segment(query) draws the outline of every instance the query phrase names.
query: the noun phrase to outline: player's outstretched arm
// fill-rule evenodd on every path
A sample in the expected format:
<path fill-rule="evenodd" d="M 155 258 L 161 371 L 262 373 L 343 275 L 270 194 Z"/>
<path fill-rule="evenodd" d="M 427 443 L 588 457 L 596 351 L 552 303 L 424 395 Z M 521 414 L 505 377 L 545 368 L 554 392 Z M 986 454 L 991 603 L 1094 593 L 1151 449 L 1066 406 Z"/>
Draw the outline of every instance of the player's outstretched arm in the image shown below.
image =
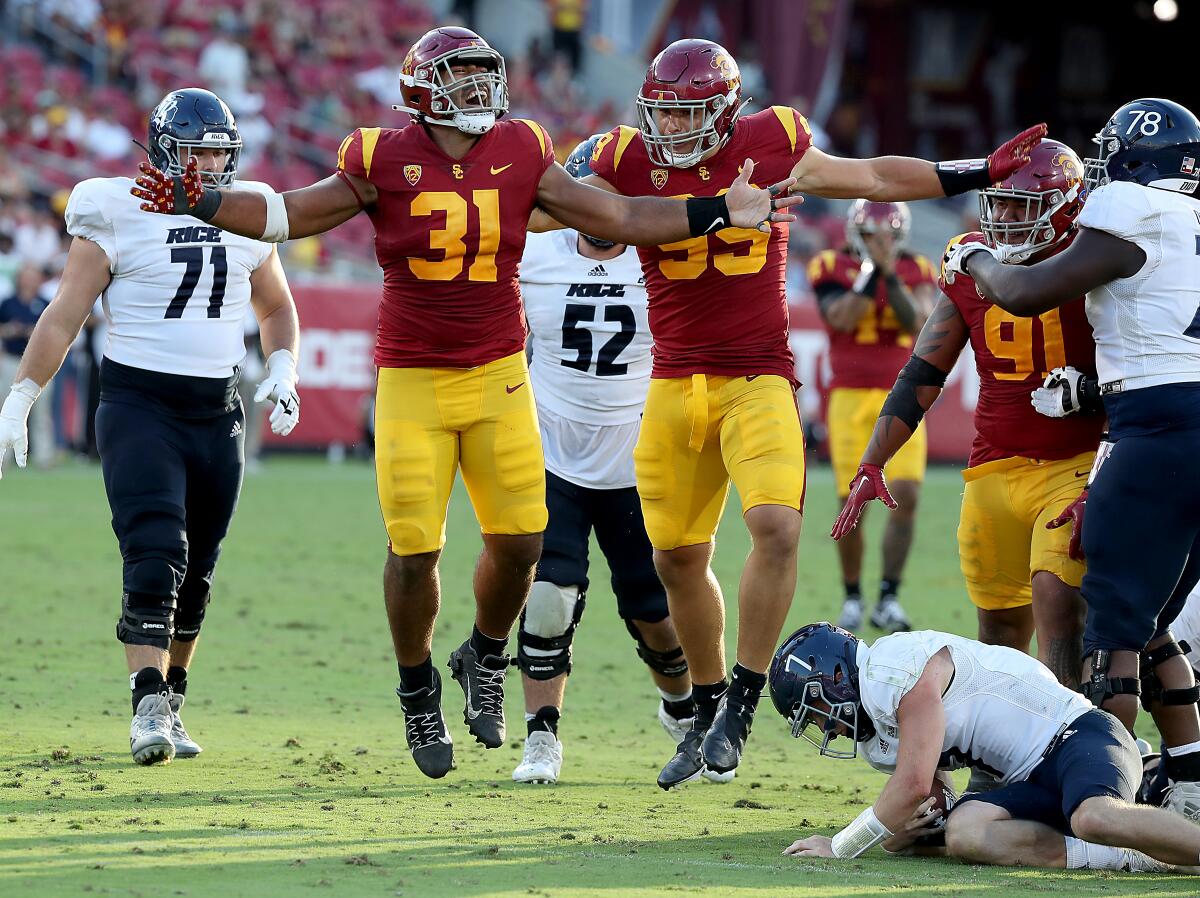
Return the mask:
<path fill-rule="evenodd" d="M 911 157 L 889 156 L 866 159 L 853 159 L 830 156 L 813 147 L 804 154 L 792 170 L 796 191 L 832 198 L 862 198 L 883 202 L 934 198 L 953 195 L 984 188 L 1004 179 L 1027 162 L 1031 148 L 1046 134 L 1046 124 L 1039 124 L 1022 132 L 1000 146 L 985 159 L 963 160 L 935 163 Z"/>
<path fill-rule="evenodd" d="M 981 295 L 1012 314 L 1023 317 L 1032 317 L 1058 307 L 1104 284 L 1136 274 L 1146 262 L 1146 253 L 1134 243 L 1093 228 L 1081 227 L 1078 236 L 1067 249 L 1045 261 L 1030 265 L 1002 264 L 984 244 L 957 244 L 948 251 L 944 267 L 964 272 L 973 278 Z"/>
<path fill-rule="evenodd" d="M 300 402 L 297 391 L 298 315 L 277 251 L 273 248 L 269 257 L 251 276 L 251 303 L 260 328 L 260 345 L 266 361 L 267 375 L 258 387 L 254 398 L 255 402 L 273 402 L 275 406 L 268 420 L 273 432 L 282 436 L 288 435 L 299 422 Z"/>
<path fill-rule="evenodd" d="M 376 188 L 367 180 L 342 172 L 304 188 L 280 194 L 274 192 L 265 194 L 250 190 L 219 190 L 203 185 L 193 156 L 182 175 L 172 177 L 145 162 L 139 164 L 140 174 L 130 192 L 143 201 L 140 208 L 148 212 L 193 216 L 229 232 L 254 239 L 278 242 L 323 233 L 348 220 L 378 199 Z"/>
<path fill-rule="evenodd" d="M 969 330 L 957 307 L 949 298 L 942 296 L 921 331 L 912 356 L 900 373 L 884 404 L 857 472 L 851 483 L 847 499 L 831 530 L 833 539 L 840 539 L 856 527 L 864 507 L 872 500 L 879 499 L 892 509 L 897 505 L 888 490 L 882 469 L 891 458 L 912 436 L 924 415 L 940 394 L 945 381 L 969 339 Z"/>
<path fill-rule="evenodd" d="M 72 242 L 56 294 L 34 328 L 11 389 L 0 410 L 0 462 L 9 448 L 13 448 L 18 467 L 25 467 L 27 456 L 26 423 L 30 409 L 43 388 L 60 368 L 69 349 L 90 314 L 96 299 L 108 285 L 111 279 L 109 258 L 99 244 L 76 236 Z"/>
<path fill-rule="evenodd" d="M 747 159 L 741 172 L 725 195 L 717 197 L 701 197 L 679 200 L 650 197 L 628 197 L 583 183 L 570 177 L 560 165 L 550 165 L 539 183 L 537 198 L 538 206 L 558 222 L 592 236 L 626 244 L 648 246 L 674 242 L 732 227 L 753 228 L 767 232 L 773 222 L 795 221 L 795 215 L 780 210 L 802 202 L 802 197 L 785 195 L 792 185 L 790 178 L 764 190 L 751 186 L 754 163 Z"/>

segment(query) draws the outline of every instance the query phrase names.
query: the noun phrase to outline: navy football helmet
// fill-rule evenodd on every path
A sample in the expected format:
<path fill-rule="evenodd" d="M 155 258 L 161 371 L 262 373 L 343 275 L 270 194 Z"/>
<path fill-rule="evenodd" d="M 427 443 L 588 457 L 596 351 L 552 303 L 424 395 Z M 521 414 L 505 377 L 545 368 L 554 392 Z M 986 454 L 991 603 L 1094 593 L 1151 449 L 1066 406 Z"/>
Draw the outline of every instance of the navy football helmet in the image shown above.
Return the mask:
<path fill-rule="evenodd" d="M 771 697 L 777 710 L 790 722 L 793 737 L 803 738 L 828 757 L 847 759 L 856 757 L 858 743 L 868 740 L 875 734 L 875 727 L 861 704 L 857 656 L 861 641 L 850 632 L 825 621 L 804 626 L 788 637 L 775 654 L 768 672 Z M 850 740 L 850 748 L 840 750 L 831 747 L 832 740 L 840 735 Z"/>
<path fill-rule="evenodd" d="M 564 165 L 565 171 L 575 179 L 581 179 L 593 174 L 590 163 L 598 143 L 605 136 L 602 134 L 594 134 L 578 144 L 570 153 Z M 581 234 L 584 239 L 599 249 L 604 250 L 609 249 L 615 246 L 615 242 L 592 237 Z"/>
<path fill-rule="evenodd" d="M 169 92 L 152 112 L 149 123 L 147 148 L 151 164 L 171 176 L 182 175 L 187 159 L 196 148 L 227 150 L 225 170 L 217 173 L 202 172 L 202 179 L 210 185 L 222 187 L 230 186 L 236 176 L 242 143 L 235 119 L 228 106 L 212 92 L 196 87 Z"/>
<path fill-rule="evenodd" d="M 1113 181 L 1129 181 L 1147 186 L 1194 195 L 1200 182 L 1200 120 L 1187 108 L 1170 100 L 1155 98 L 1144 98 L 1127 103 L 1116 110 L 1094 140 L 1099 146 L 1097 157 L 1085 159 L 1085 180 L 1089 190 Z"/>

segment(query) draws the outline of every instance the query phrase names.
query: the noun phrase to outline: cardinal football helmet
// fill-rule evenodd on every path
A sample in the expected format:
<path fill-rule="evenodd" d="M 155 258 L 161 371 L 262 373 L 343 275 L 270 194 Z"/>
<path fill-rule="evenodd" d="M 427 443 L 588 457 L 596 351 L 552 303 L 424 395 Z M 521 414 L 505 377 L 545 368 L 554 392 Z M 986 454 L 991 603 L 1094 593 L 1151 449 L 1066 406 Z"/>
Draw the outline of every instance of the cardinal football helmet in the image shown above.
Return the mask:
<path fill-rule="evenodd" d="M 478 135 L 485 133 L 508 111 L 509 102 L 504 59 L 481 36 L 466 28 L 449 26 L 430 30 L 411 47 L 403 63 L 399 77 L 405 105 L 392 107 L 410 113 L 419 122 L 453 127 L 467 134 Z M 486 70 L 465 75 L 455 75 L 452 66 L 479 65 Z M 473 95 L 478 102 L 466 102 Z"/>
<path fill-rule="evenodd" d="M 202 180 L 213 186 L 224 187 L 231 185 L 236 177 L 242 143 L 235 119 L 228 106 L 212 92 L 198 88 L 187 88 L 168 93 L 154 109 L 149 119 L 147 151 L 150 163 L 170 176 L 182 176 L 188 158 L 195 149 L 227 150 L 225 169 L 220 173 L 201 172 Z"/>
<path fill-rule="evenodd" d="M 687 39 L 672 43 L 658 54 L 651 63 L 636 101 L 638 122 L 648 154 L 655 164 L 680 168 L 686 168 L 696 164 L 709 152 L 724 145 L 730 136 L 742 109 L 740 72 L 734 59 L 723 47 L 709 40 Z M 686 113 L 687 128 L 677 133 L 669 134 L 662 131 L 655 115 L 657 111 Z"/>
<path fill-rule="evenodd" d="M 863 238 L 868 235 L 888 231 L 893 234 L 896 251 L 902 248 L 911 228 L 911 214 L 905 202 L 876 202 L 858 198 L 849 208 L 847 217 L 846 234 L 848 244 L 861 259 L 867 259 L 869 254 Z"/>
<path fill-rule="evenodd" d="M 1061 142 L 1044 138 L 1030 151 L 1030 160 L 1006 179 L 979 192 L 979 208 L 980 228 L 988 244 L 993 247 L 1002 244 L 1012 247 L 1014 261 L 1027 259 L 1042 250 L 1062 242 L 1076 229 L 1076 221 L 1083 208 L 1087 190 L 1083 177 L 1084 165 L 1076 153 Z M 998 220 L 996 200 L 1017 204 L 1017 210 L 1010 220 Z"/>
<path fill-rule="evenodd" d="M 793 737 L 803 738 L 828 757 L 847 759 L 856 757 L 858 744 L 871 738 L 876 729 L 863 707 L 859 691 L 858 652 L 862 642 L 851 633 L 827 622 L 820 622 L 803 627 L 788 637 L 775 654 L 768 672 L 769 688 L 775 708 L 790 722 Z M 852 747 L 842 750 L 831 748 L 832 739 L 847 734 Z"/>
<path fill-rule="evenodd" d="M 1097 156 L 1086 160 L 1086 179 L 1090 190 L 1114 180 L 1131 182 L 1195 196 L 1200 181 L 1200 120 L 1186 107 L 1167 99 L 1143 98 L 1120 106 L 1093 140 L 1099 147 Z"/>

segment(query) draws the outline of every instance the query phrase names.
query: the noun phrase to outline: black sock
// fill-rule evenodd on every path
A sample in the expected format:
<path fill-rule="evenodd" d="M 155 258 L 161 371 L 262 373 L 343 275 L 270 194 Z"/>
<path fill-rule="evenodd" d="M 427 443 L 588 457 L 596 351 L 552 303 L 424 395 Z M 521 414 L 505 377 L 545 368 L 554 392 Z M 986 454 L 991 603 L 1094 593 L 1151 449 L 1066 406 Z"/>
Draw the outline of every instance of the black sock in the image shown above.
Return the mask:
<path fill-rule="evenodd" d="M 152 667 L 140 669 L 131 679 L 132 699 L 133 710 L 136 715 L 138 706 L 142 699 L 149 695 L 167 692 L 167 683 L 159 669 Z"/>
<path fill-rule="evenodd" d="M 398 665 L 401 692 L 411 693 L 421 689 L 433 687 L 435 674 L 430 655 L 425 660 L 417 665 L 410 667 Z"/>
<path fill-rule="evenodd" d="M 896 600 L 901 583 L 900 578 L 882 578 L 880 584 L 880 595 L 879 600 L 880 604 Z"/>
<path fill-rule="evenodd" d="M 844 588 L 845 596 L 844 600 L 857 600 L 861 601 L 861 597 L 860 581 L 844 581 Z"/>
<path fill-rule="evenodd" d="M 670 701 L 663 698 L 663 705 L 668 715 L 678 721 L 696 716 L 696 704 L 694 698 L 690 697 L 677 701 Z"/>
<path fill-rule="evenodd" d="M 477 627 L 473 627 L 470 639 L 470 644 L 481 660 L 488 656 L 504 657 L 507 646 L 507 638 L 497 639 L 482 634 Z"/>
<path fill-rule="evenodd" d="M 744 705 L 748 706 L 752 709 L 756 707 L 767 679 L 765 674 L 760 674 L 736 663 L 732 671 L 731 681 L 729 689 L 731 700 L 735 697 Z"/>
<path fill-rule="evenodd" d="M 1170 755 L 1168 750 L 1163 755 L 1161 761 L 1171 782 L 1193 782 L 1200 781 L 1200 752 L 1193 752 L 1179 756 Z"/>
<path fill-rule="evenodd" d="M 186 694 L 187 682 L 187 669 L 179 666 L 170 666 L 168 670 L 166 681 L 168 685 L 174 693 L 182 696 Z"/>
<path fill-rule="evenodd" d="M 714 719 L 718 703 L 728 687 L 727 682 L 723 679 L 713 684 L 693 684 L 693 695 L 696 706 L 697 728 L 707 729 Z"/>
<path fill-rule="evenodd" d="M 527 734 L 531 736 L 534 732 L 543 731 L 549 732 L 557 736 L 560 713 L 559 709 L 553 706 L 544 706 L 538 710 L 532 718 L 527 721 Z"/>

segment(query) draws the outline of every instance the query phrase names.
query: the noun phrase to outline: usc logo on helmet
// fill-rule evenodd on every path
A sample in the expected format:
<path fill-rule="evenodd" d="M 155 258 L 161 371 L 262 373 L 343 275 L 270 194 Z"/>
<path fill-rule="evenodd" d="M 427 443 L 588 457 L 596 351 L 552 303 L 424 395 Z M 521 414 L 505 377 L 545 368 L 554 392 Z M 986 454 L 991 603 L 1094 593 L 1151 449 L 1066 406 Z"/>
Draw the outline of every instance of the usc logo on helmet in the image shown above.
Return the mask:
<path fill-rule="evenodd" d="M 1079 170 L 1075 160 L 1069 153 L 1058 153 L 1053 160 L 1053 164 L 1061 169 L 1064 176 L 1068 181 L 1077 181 L 1082 178 L 1082 174 Z"/>

